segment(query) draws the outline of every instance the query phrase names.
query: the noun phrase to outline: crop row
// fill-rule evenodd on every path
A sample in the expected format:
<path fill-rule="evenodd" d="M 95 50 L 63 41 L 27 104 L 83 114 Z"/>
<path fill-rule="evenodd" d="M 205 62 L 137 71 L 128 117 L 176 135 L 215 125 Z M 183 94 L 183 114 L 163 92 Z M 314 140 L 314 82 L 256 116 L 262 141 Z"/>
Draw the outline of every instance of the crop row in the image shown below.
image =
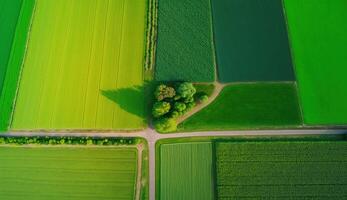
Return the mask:
<path fill-rule="evenodd" d="M 346 189 L 347 181 L 347 142 L 342 141 L 336 142 L 232 142 L 216 142 L 216 171 L 217 179 L 216 184 L 217 194 L 219 199 L 228 198 L 294 198 L 316 197 L 332 199 L 338 199 L 347 195 Z"/>

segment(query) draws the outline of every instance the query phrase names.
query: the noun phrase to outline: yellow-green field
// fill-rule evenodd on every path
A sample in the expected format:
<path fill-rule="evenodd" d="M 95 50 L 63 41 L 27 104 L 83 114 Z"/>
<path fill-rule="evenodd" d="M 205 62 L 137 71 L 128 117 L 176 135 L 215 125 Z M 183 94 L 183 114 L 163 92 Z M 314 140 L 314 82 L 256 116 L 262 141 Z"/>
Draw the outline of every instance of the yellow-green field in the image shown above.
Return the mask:
<path fill-rule="evenodd" d="M 143 61 L 146 15 L 146 1 L 142 0 L 37 0 L 20 83 L 12 125 L 12 129 L 17 130 L 50 129 L 108 129 L 119 130 L 138 129 L 145 126 L 144 120 L 143 67 Z"/>
<path fill-rule="evenodd" d="M 107 147 L 50 147 L 46 146 L 24 147 L 18 147 L 0 146 L 0 199 L 5 200 L 61 200 L 65 199 L 74 200 L 86 200 L 135 199 L 137 168 L 137 148 Z"/>

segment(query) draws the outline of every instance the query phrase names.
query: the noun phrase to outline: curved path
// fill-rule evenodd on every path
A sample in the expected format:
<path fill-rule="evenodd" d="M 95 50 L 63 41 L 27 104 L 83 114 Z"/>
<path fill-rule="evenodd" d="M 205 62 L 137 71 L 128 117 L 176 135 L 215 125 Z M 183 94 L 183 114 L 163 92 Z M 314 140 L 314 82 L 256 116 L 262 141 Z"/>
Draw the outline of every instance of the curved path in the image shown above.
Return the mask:
<path fill-rule="evenodd" d="M 155 165 L 155 145 L 158 140 L 165 139 L 174 138 L 197 137 L 210 137 L 217 136 L 221 137 L 236 136 L 264 136 L 287 135 L 304 135 L 327 134 L 347 134 L 347 129 L 314 129 L 292 130 L 258 130 L 236 131 L 220 131 L 198 132 L 179 133 L 167 134 L 160 134 L 149 128 L 144 130 L 136 132 L 10 132 L 3 134 L 6 136 L 79 136 L 102 137 L 138 137 L 146 139 L 148 143 L 149 153 L 149 200 L 155 200 L 155 176 L 156 172 Z"/>

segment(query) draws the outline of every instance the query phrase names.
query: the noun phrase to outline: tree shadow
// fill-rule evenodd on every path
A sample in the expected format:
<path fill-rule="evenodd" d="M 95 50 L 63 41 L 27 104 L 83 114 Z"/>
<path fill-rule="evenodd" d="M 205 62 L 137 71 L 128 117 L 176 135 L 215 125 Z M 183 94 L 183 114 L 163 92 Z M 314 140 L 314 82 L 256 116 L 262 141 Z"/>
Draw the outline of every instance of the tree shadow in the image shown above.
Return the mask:
<path fill-rule="evenodd" d="M 122 109 L 127 112 L 135 115 L 141 118 L 146 121 L 148 120 L 150 109 L 151 101 L 152 103 L 153 90 L 155 83 L 152 81 L 145 81 L 143 85 L 139 85 L 127 88 L 122 88 L 110 90 L 100 90 L 101 94 L 110 100 L 118 105 Z"/>

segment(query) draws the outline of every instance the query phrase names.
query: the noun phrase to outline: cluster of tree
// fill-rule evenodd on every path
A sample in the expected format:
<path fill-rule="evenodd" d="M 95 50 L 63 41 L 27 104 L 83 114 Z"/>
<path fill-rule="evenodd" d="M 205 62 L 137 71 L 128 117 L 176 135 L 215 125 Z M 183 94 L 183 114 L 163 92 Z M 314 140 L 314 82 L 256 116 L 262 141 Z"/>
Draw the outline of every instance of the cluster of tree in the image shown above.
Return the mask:
<path fill-rule="evenodd" d="M 27 137 L 15 137 L 13 136 L 9 137 L 1 136 L 0 139 L 0 144 L 14 144 L 18 145 L 33 144 L 59 145 L 64 145 L 62 144 L 71 145 L 131 145 L 136 143 L 136 138 L 110 138 L 88 137 L 64 137 L 66 136 L 58 137 L 41 136 Z"/>
<path fill-rule="evenodd" d="M 207 100 L 208 96 L 203 93 L 196 93 L 196 89 L 192 83 L 186 82 L 181 83 L 164 84 L 160 84 L 156 89 L 154 93 L 155 99 L 152 110 L 152 115 L 154 119 L 154 126 L 157 131 L 162 132 L 171 132 L 177 130 L 177 118 L 184 114 L 193 108 L 197 103 L 201 103 Z"/>

